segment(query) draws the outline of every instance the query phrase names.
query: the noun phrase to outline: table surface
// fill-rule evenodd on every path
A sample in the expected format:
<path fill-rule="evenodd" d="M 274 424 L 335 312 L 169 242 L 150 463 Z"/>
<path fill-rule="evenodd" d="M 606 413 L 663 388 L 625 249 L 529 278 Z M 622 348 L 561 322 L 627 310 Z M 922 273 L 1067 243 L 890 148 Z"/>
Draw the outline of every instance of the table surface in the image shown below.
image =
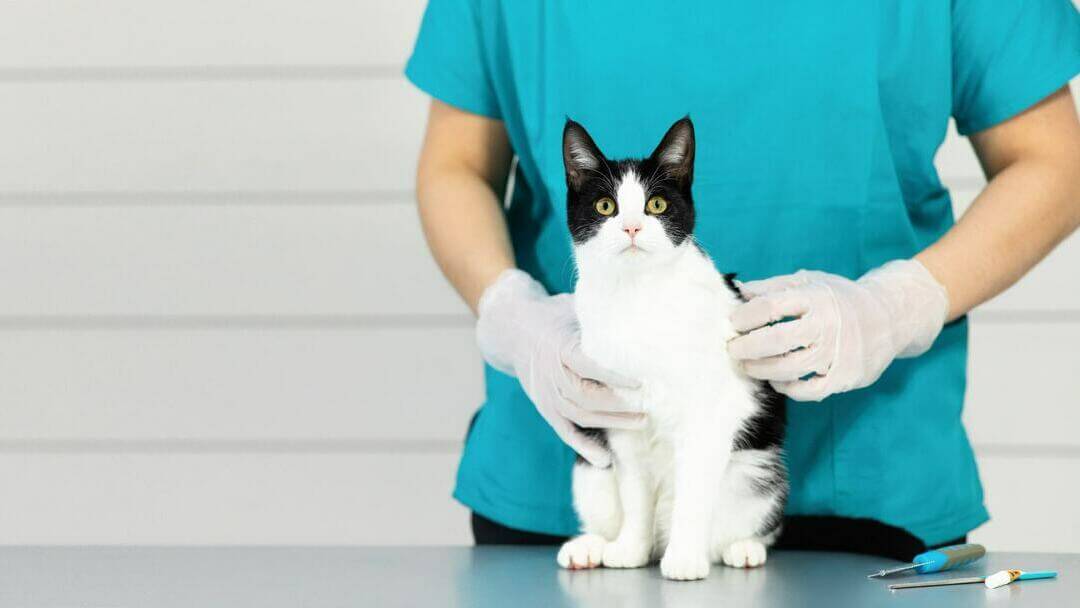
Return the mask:
<path fill-rule="evenodd" d="M 0 547 L 0 606 L 39 607 L 230 607 L 429 606 L 508 607 L 605 606 L 641 607 L 728 606 L 764 607 L 825 605 L 836 608 L 886 606 L 980 606 L 995 605 L 1056 607 L 1080 604 L 1080 554 L 992 553 L 976 565 L 946 573 L 867 580 L 868 573 L 897 563 L 874 557 L 834 553 L 775 551 L 764 568 L 740 570 L 716 566 L 704 582 L 675 582 L 662 579 L 656 566 L 633 570 L 563 571 L 555 564 L 555 548 L 382 547 L 328 548 L 298 547 Z M 1017 582 L 994 591 L 978 585 L 889 591 L 887 583 L 987 574 L 1006 568 L 1059 570 L 1059 579 Z"/>

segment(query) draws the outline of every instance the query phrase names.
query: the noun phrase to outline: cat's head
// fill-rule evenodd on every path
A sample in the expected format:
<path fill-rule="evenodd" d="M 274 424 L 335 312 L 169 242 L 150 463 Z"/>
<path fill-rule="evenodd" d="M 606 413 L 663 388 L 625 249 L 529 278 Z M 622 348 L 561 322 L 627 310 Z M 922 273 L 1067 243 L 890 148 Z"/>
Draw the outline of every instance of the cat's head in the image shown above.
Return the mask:
<path fill-rule="evenodd" d="M 694 224 L 694 208 L 691 191 L 695 150 L 694 127 L 687 116 L 673 124 L 655 149 L 647 158 L 614 160 L 605 157 L 583 126 L 568 119 L 564 129 L 563 154 L 567 185 L 567 219 L 579 268 L 585 265 L 615 269 L 636 269 L 661 266 L 674 259 L 683 246 L 689 246 Z"/>

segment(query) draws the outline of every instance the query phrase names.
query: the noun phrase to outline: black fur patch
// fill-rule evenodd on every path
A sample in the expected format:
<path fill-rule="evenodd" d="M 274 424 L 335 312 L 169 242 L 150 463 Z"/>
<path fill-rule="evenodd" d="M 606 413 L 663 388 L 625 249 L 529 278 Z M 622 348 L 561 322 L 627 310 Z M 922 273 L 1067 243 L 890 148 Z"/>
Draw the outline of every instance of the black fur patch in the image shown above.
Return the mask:
<path fill-rule="evenodd" d="M 786 401 L 784 396 L 776 391 L 766 382 L 758 382 L 758 401 L 762 409 L 754 416 L 747 420 L 743 429 L 736 435 L 735 442 L 736 449 L 749 450 L 765 450 L 782 447 L 786 428 Z"/>
<path fill-rule="evenodd" d="M 744 426 L 735 437 L 733 450 L 771 450 L 780 452 L 780 457 L 771 468 L 771 474 L 755 481 L 755 490 L 762 495 L 770 495 L 779 494 L 777 505 L 759 532 L 759 536 L 765 536 L 780 529 L 783 516 L 783 510 L 789 491 L 789 475 L 782 453 L 786 428 L 786 398 L 772 388 L 768 382 L 757 381 L 757 400 L 761 407 L 757 414 L 747 420 Z M 747 301 L 735 281 L 736 273 L 725 273 L 723 277 L 728 288 L 742 301 Z"/>
<path fill-rule="evenodd" d="M 778 503 L 777 507 L 773 510 L 759 529 L 756 535 L 761 538 L 766 538 L 770 536 L 782 534 L 784 519 L 783 511 L 783 507 L 786 502 L 786 497 L 785 500 Z"/>
<path fill-rule="evenodd" d="M 779 531 L 782 525 L 786 503 L 788 498 L 790 487 L 788 472 L 783 453 L 778 450 L 778 460 L 770 465 L 768 475 L 754 480 L 754 491 L 760 495 L 775 498 L 772 509 L 759 528 L 757 536 L 764 537 Z"/>
<path fill-rule="evenodd" d="M 737 273 L 731 272 L 733 273 L 723 273 L 722 275 L 726 285 L 730 291 L 731 291 L 737 296 L 740 301 L 744 302 L 748 301 L 737 285 L 736 280 Z"/>
<path fill-rule="evenodd" d="M 766 495 L 770 495 L 774 494 L 779 490 L 786 492 L 787 482 L 787 468 L 780 450 L 775 449 L 777 460 L 763 467 L 765 474 L 761 477 L 754 479 L 753 484 L 755 489 L 759 494 Z M 735 449 L 736 452 L 741 450 Z"/>
<path fill-rule="evenodd" d="M 786 429 L 786 398 L 772 388 L 768 382 L 757 381 L 757 395 L 761 410 L 753 417 L 748 420 L 745 427 L 736 435 L 735 442 L 736 449 L 757 450 L 765 450 L 782 447 Z M 729 289 L 742 301 L 747 301 L 735 281 L 736 273 L 724 273 L 724 280 Z"/>
<path fill-rule="evenodd" d="M 574 424 L 575 428 L 584 435 L 594 440 L 610 453 L 611 451 L 606 430 L 598 428 L 587 428 Z M 580 454 L 576 454 L 576 462 L 581 463 L 588 463 Z"/>
<path fill-rule="evenodd" d="M 678 245 L 691 235 L 694 227 L 695 215 L 691 190 L 693 173 L 694 135 L 692 121 L 687 117 L 676 122 L 649 157 L 641 159 L 607 159 L 581 124 L 568 119 L 564 128 L 563 151 L 567 185 L 567 221 L 569 230 L 575 243 L 585 242 L 593 237 L 603 223 L 618 215 L 604 216 L 595 210 L 596 200 L 606 197 L 616 200 L 616 190 L 624 174 L 634 170 L 646 187 L 646 200 L 654 196 L 662 196 L 668 203 L 667 211 L 657 216 L 672 243 Z M 665 154 L 674 145 L 688 150 L 680 155 L 681 163 L 665 162 Z"/>

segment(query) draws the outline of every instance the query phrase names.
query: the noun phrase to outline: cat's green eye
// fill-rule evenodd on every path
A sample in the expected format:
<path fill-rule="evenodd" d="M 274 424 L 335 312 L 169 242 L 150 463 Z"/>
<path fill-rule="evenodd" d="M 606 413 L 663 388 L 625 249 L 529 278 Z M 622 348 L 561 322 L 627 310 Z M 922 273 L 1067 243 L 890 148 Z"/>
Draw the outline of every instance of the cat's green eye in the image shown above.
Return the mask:
<path fill-rule="evenodd" d="M 646 210 L 649 214 L 656 215 L 662 214 L 667 210 L 668 204 L 664 198 L 658 196 L 654 196 L 647 201 Z"/>
<path fill-rule="evenodd" d="M 601 215 L 606 216 L 610 216 L 614 214 L 616 206 L 614 201 L 611 198 L 605 197 L 597 200 L 594 204 L 595 211 Z"/>

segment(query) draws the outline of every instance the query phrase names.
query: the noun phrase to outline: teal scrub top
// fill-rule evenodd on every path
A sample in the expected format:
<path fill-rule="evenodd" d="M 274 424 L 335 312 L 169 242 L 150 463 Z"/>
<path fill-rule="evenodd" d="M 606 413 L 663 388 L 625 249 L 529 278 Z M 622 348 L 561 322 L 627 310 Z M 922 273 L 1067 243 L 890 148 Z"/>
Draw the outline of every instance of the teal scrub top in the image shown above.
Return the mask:
<path fill-rule="evenodd" d="M 962 135 L 982 130 L 1016 115 L 1052 93 L 1080 71 L 1080 19 L 1069 0 L 830 0 L 826 2 L 763 2 L 580 0 L 430 0 L 406 74 L 417 87 L 449 105 L 503 121 L 517 158 L 516 183 L 506 214 L 518 266 L 533 275 L 552 293 L 573 291 L 574 275 L 564 207 L 566 197 L 560 138 L 566 116 L 585 125 L 608 157 L 647 155 L 673 121 L 689 113 L 695 123 L 698 144 L 694 187 L 698 238 L 720 268 L 752 280 L 811 268 L 854 278 L 890 260 L 910 257 L 939 238 L 954 222 L 950 198 L 932 163 L 952 115 Z M 929 545 L 961 536 L 988 519 L 975 460 L 961 420 L 967 356 L 967 322 L 948 323 L 931 350 L 919 358 L 895 361 L 873 386 L 812 403 L 789 402 L 787 451 L 792 487 L 787 513 L 870 518 L 905 529 Z M 514 378 L 485 367 L 486 399 L 468 434 L 453 495 L 477 513 L 513 528 L 559 535 L 576 534 L 579 525 L 571 505 L 570 476 L 575 456 L 544 423 Z"/>

